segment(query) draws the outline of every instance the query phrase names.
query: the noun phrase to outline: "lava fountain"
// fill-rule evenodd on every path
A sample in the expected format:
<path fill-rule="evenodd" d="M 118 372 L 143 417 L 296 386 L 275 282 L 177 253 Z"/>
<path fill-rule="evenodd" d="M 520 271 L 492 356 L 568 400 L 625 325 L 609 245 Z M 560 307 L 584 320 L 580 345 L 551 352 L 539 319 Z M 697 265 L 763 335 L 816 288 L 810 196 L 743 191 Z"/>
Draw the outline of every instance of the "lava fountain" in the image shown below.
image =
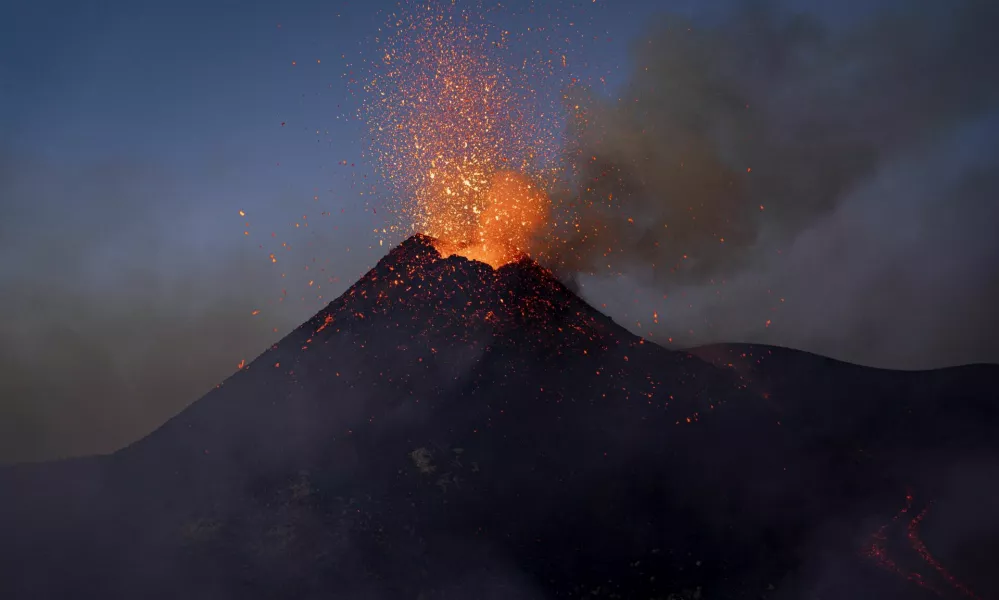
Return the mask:
<path fill-rule="evenodd" d="M 531 253 L 532 242 L 546 223 L 551 209 L 546 189 L 556 169 L 543 165 L 546 158 L 556 155 L 553 117 L 535 106 L 537 92 L 527 60 L 515 64 L 509 50 L 510 33 L 485 22 L 479 13 L 458 9 L 452 4 L 429 3 L 391 17 L 390 30 L 366 88 L 365 111 L 380 174 L 394 197 L 406 199 L 393 208 L 399 231 L 424 233 L 437 241 L 437 249 L 444 255 L 458 254 L 497 267 Z"/>

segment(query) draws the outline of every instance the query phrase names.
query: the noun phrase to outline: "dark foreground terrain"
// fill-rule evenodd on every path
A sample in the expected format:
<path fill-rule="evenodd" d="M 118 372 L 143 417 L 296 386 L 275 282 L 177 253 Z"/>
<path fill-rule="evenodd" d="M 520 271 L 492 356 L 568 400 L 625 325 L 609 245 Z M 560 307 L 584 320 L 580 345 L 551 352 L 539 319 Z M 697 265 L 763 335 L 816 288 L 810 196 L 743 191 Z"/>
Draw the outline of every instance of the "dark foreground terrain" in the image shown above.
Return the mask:
<path fill-rule="evenodd" d="M 0 598 L 240 598 L 448 599 L 563 598 L 844 599 L 999 598 L 999 366 L 972 366 L 927 372 L 895 372 L 864 368 L 772 347 L 724 345 L 677 353 L 639 339 L 580 301 L 543 269 L 527 261 L 494 270 L 459 258 L 441 259 L 425 238 L 413 238 L 397 248 L 344 296 L 147 438 L 112 455 L 0 470 Z"/>

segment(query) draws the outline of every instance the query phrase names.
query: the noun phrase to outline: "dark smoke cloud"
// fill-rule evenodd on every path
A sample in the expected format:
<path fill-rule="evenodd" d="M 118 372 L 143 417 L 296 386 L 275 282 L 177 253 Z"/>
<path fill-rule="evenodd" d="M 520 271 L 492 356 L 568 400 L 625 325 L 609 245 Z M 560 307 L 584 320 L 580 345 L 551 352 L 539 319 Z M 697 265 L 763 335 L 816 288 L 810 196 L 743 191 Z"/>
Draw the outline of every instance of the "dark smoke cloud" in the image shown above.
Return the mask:
<path fill-rule="evenodd" d="M 993 34 L 999 13 L 991 4 L 964 2 L 949 19 L 928 15 L 885 15 L 850 31 L 832 31 L 807 16 L 783 17 L 768 10 L 752 11 L 725 25 L 704 29 L 677 18 L 666 18 L 635 48 L 637 71 L 617 99 L 579 101 L 585 120 L 581 155 L 582 199 L 587 202 L 565 260 L 584 269 L 601 270 L 607 246 L 614 249 L 613 260 L 654 264 L 656 276 L 674 283 L 701 281 L 742 265 L 764 229 L 790 235 L 833 211 L 847 195 L 905 149 L 935 142 L 953 127 L 999 107 L 999 80 L 993 76 L 999 43 Z M 686 254 L 690 263 L 673 272 L 668 268 Z"/>
<path fill-rule="evenodd" d="M 578 90 L 570 103 L 582 132 L 577 159 L 578 191 L 561 202 L 578 224 L 563 231 L 557 259 L 566 273 L 623 274 L 647 290 L 644 301 L 608 302 L 627 323 L 648 322 L 656 305 L 666 334 L 690 343 L 755 339 L 812 350 L 863 363 L 910 368 L 974 361 L 999 361 L 999 345 L 987 331 L 998 324 L 985 307 L 999 305 L 999 246 L 983 224 L 999 219 L 996 144 L 974 132 L 999 126 L 999 84 L 994 65 L 999 52 L 999 8 L 993 3 L 969 0 L 930 11 L 881 12 L 844 27 L 761 3 L 711 26 L 666 15 L 633 47 L 634 73 L 614 99 Z M 663 311 L 662 294 L 684 296 L 684 301 Z M 816 297 L 815 290 L 831 283 L 837 300 Z M 606 282 L 590 281 L 591 297 L 608 293 Z M 764 334 L 762 325 L 771 317 L 776 325 Z M 771 316 L 780 296 L 788 302 Z M 777 332 L 777 323 L 799 321 Z"/>

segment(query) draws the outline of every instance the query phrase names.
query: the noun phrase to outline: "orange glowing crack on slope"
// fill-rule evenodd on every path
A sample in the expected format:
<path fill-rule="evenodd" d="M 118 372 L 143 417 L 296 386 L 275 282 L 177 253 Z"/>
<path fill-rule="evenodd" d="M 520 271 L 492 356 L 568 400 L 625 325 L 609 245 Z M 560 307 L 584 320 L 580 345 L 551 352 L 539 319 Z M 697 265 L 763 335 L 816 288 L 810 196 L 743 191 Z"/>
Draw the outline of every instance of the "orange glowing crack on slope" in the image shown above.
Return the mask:
<path fill-rule="evenodd" d="M 930 582 L 930 574 L 935 572 L 935 577 L 949 586 L 961 595 L 972 600 L 983 600 L 979 596 L 947 570 L 928 550 L 919 533 L 919 526 L 926 517 L 932 503 L 924 507 L 919 513 L 912 516 L 914 496 L 910 490 L 905 497 L 905 504 L 891 520 L 869 536 L 870 540 L 862 553 L 876 562 L 879 567 L 894 573 L 942 598 L 946 596 L 939 587 Z M 905 529 L 905 536 L 911 549 L 930 570 L 919 571 L 904 567 L 888 552 L 888 542 L 890 530 L 901 526 L 902 521 L 907 517 L 911 517 Z"/>

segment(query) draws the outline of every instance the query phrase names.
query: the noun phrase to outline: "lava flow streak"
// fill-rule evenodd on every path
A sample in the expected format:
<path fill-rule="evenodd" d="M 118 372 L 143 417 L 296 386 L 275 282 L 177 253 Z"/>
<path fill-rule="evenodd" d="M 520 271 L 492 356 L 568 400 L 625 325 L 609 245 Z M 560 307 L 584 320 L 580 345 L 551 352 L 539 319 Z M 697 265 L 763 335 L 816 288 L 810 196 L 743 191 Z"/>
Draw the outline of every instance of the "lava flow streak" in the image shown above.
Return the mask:
<path fill-rule="evenodd" d="M 913 494 L 908 492 L 905 499 L 905 506 L 893 517 L 892 521 L 879 528 L 877 532 L 873 533 L 864 554 L 875 561 L 880 567 L 895 573 L 941 597 L 945 597 L 941 589 L 927 579 L 930 572 L 924 573 L 917 570 L 903 567 L 898 560 L 890 556 L 887 547 L 891 530 L 899 528 L 905 515 L 909 515 L 913 509 Z M 918 555 L 920 559 L 936 573 L 936 577 L 949 584 L 951 588 L 965 597 L 974 600 L 981 600 L 981 598 L 946 570 L 940 562 L 931 555 L 919 534 L 919 527 L 929 512 L 930 505 L 927 505 L 917 514 L 909 520 L 905 536 L 911 549 Z"/>

